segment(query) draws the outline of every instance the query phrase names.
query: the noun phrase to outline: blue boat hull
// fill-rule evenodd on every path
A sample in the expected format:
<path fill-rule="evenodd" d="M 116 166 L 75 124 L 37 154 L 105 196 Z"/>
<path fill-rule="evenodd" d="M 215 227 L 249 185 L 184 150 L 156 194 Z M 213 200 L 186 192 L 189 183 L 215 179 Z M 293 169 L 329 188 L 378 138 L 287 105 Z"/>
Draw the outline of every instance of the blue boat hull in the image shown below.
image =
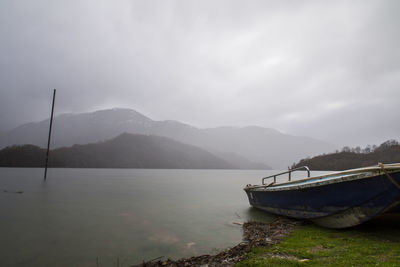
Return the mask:
<path fill-rule="evenodd" d="M 289 187 L 285 189 L 272 191 L 249 187 L 245 189 L 249 199 L 250 204 L 255 207 L 276 214 L 299 219 L 309 219 L 320 225 L 331 228 L 342 228 L 357 225 L 373 218 L 382 213 L 398 209 L 400 201 L 400 189 L 383 172 L 382 174 L 370 177 L 360 179 L 339 181 L 332 183 L 324 184 L 322 183 L 307 187 L 294 189 Z M 395 172 L 390 175 L 398 185 L 400 183 L 400 172 Z"/>

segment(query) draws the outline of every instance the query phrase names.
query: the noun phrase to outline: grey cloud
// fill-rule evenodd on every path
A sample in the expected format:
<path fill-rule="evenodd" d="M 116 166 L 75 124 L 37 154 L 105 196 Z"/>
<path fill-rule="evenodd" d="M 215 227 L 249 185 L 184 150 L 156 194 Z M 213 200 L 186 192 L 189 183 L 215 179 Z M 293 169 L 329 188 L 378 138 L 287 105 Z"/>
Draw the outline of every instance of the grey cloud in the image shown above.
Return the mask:
<path fill-rule="evenodd" d="M 341 144 L 357 144 L 376 143 L 386 138 L 399 138 L 400 126 L 390 122 L 398 120 L 397 104 L 393 99 L 399 99 L 400 65 L 398 1 L 128 1 L 87 1 L 3 1 L 0 5 L 0 32 L 2 39 L 0 46 L 0 130 L 28 121 L 42 119 L 48 116 L 52 88 L 58 88 L 57 112 L 78 112 L 118 106 L 133 108 L 156 119 L 175 119 L 201 127 L 224 125 L 258 125 L 275 128 L 288 133 L 306 135 Z"/>

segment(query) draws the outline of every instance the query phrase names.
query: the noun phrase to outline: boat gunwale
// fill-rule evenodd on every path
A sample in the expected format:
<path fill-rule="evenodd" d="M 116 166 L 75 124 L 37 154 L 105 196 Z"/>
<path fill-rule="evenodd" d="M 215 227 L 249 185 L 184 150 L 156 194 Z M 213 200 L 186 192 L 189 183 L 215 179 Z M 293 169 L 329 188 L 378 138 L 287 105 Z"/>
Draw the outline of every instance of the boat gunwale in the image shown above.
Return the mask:
<path fill-rule="evenodd" d="M 303 179 L 281 183 L 278 183 L 266 185 L 249 185 L 244 188 L 245 191 L 250 190 L 264 189 L 266 191 L 273 191 L 296 190 L 302 188 L 315 187 L 340 182 L 344 182 L 354 180 L 365 179 L 385 174 L 382 167 L 378 166 L 374 166 L 352 169 L 344 171 L 334 172 L 328 174 L 311 177 L 308 177 Z M 391 164 L 387 164 L 383 165 L 385 170 L 391 173 L 395 172 L 400 171 L 400 163 L 395 163 Z M 337 178 L 329 179 L 325 179 L 330 177 L 334 177 L 337 176 Z M 309 181 L 309 183 L 303 183 Z"/>

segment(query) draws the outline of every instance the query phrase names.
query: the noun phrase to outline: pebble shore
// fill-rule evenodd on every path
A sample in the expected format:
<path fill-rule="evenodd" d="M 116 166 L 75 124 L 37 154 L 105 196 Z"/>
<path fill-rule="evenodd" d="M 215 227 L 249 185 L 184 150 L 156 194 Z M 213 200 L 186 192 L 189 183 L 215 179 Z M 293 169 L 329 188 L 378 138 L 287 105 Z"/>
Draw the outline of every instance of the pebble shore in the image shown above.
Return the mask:
<path fill-rule="evenodd" d="M 271 223 L 251 222 L 247 222 L 242 225 L 243 229 L 243 240 L 240 244 L 214 255 L 204 255 L 176 260 L 169 260 L 171 259 L 164 260 L 158 259 L 131 266 L 132 267 L 157 267 L 161 266 L 174 267 L 201 266 L 207 267 L 222 266 L 232 266 L 236 263 L 244 259 L 246 253 L 250 252 L 253 247 L 267 247 L 279 242 L 296 228 L 296 226 L 302 223 L 301 221 L 294 220 L 282 217 L 280 217 Z"/>

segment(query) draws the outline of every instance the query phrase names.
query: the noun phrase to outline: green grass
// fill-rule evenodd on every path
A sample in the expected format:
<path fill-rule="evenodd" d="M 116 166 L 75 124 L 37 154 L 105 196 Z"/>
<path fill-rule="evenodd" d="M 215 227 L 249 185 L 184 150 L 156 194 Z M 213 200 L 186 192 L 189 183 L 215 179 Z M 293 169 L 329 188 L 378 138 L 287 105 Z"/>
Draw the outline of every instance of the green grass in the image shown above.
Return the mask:
<path fill-rule="evenodd" d="M 319 227 L 313 224 L 302 225 L 280 243 L 269 248 L 254 248 L 251 252 L 246 255 L 246 259 L 236 265 L 237 267 L 250 266 L 400 266 L 400 215 L 386 215 L 359 226 L 348 229 L 335 230 Z"/>

